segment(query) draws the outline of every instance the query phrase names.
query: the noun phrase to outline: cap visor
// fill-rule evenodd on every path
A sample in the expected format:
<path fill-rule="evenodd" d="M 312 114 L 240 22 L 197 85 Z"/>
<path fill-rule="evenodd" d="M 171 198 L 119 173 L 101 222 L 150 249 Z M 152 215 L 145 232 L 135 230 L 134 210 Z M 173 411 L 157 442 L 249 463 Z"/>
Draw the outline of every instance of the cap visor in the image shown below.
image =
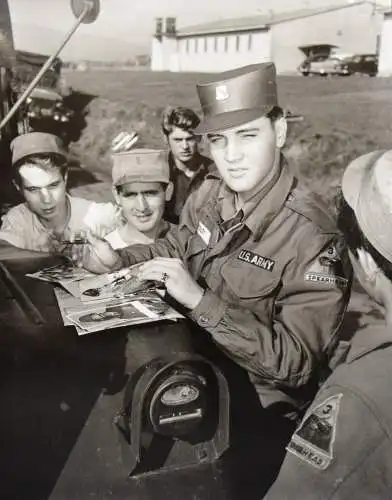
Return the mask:
<path fill-rule="evenodd" d="M 37 149 L 37 151 L 31 152 L 24 154 L 17 158 L 13 159 L 12 163 L 14 167 L 18 167 L 21 163 L 25 163 L 31 157 L 43 155 L 46 155 L 57 158 L 65 163 L 69 161 L 69 159 L 65 153 L 50 151 L 52 150 Z"/>
<path fill-rule="evenodd" d="M 382 151 L 375 151 L 361 156 L 350 163 L 344 172 L 341 186 L 343 195 L 346 201 L 353 210 L 357 208 L 360 191 L 360 188 L 363 178 L 368 170 L 372 166 L 374 162 L 380 155 Z"/>
<path fill-rule="evenodd" d="M 124 177 L 115 181 L 112 181 L 113 185 L 116 187 L 122 186 L 128 184 L 145 184 L 147 185 L 153 183 L 158 183 L 169 184 L 169 179 L 161 177 L 147 178 L 140 176 L 136 177 Z"/>
<path fill-rule="evenodd" d="M 221 131 L 236 127 L 260 118 L 270 112 L 275 107 L 272 105 L 261 108 L 245 109 L 227 112 L 205 117 L 194 131 L 197 134 L 203 134 Z"/>

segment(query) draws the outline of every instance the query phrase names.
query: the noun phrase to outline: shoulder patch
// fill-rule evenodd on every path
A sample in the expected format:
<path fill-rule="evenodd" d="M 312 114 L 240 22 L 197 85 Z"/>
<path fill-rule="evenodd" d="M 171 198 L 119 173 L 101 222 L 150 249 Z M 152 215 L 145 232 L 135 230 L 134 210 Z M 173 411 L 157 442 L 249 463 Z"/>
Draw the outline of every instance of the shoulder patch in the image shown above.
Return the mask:
<path fill-rule="evenodd" d="M 344 267 L 341 256 L 342 249 L 340 241 L 335 241 L 328 246 L 311 264 L 304 274 L 305 281 L 312 282 L 318 284 L 331 285 L 335 285 L 339 287 L 346 287 L 349 281 L 345 276 Z"/>
<path fill-rule="evenodd" d="M 333 450 L 336 434 L 337 421 L 340 407 L 340 402 L 343 394 L 339 393 L 328 398 L 308 411 L 297 430 L 294 433 L 286 450 L 316 468 L 323 470 L 329 466 L 333 458 Z"/>

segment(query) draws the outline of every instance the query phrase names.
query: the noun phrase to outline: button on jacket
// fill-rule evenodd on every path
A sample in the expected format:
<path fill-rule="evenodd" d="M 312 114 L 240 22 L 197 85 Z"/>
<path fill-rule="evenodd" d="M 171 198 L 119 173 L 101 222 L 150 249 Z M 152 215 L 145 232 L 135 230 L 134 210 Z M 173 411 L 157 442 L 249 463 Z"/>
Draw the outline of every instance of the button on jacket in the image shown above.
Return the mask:
<path fill-rule="evenodd" d="M 288 452 L 277 479 L 266 497 L 269 500 L 330 500 L 380 500 L 392 498 L 392 393 L 391 389 L 392 371 L 392 336 L 391 331 L 376 330 L 374 326 L 373 331 L 365 330 L 358 332 L 354 338 L 346 361 L 335 370 L 320 390 L 288 446 Z M 312 418 L 313 433 L 300 431 L 310 427 L 310 418 Z M 328 408 L 333 408 L 333 415 L 329 411 L 329 418 L 322 420 L 323 415 L 328 415 Z"/>
<path fill-rule="evenodd" d="M 262 198 L 255 196 L 244 209 L 243 217 L 229 223 L 221 217 L 222 209 L 234 196 L 217 173 L 209 174 L 199 189 L 190 196 L 184 207 L 179 225 L 152 245 L 135 245 L 119 252 L 123 259 L 123 264 L 128 265 L 159 256 L 181 258 L 194 278 L 206 291 L 197 307 L 188 314 L 198 325 L 209 332 L 217 345 L 233 360 L 246 369 L 264 407 L 282 401 L 298 406 L 309 400 L 305 387 L 317 380 L 337 339 L 337 334 L 349 297 L 351 281 L 351 267 L 334 223 L 321 203 L 317 202 L 309 191 L 298 185 L 283 161 L 281 174 L 272 188 Z M 327 265 L 329 253 L 334 257 L 333 267 Z M 336 257 L 335 248 L 339 248 L 340 257 Z M 338 274 L 333 270 L 340 267 Z"/>

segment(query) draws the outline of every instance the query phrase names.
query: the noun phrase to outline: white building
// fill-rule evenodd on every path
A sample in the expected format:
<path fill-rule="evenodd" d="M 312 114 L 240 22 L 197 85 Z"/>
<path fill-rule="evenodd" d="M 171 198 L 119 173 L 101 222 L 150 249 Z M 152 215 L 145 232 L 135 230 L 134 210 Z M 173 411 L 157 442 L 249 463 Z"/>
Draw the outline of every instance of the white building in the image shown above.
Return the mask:
<path fill-rule="evenodd" d="M 330 50 L 333 46 L 345 53 L 376 53 L 378 49 L 379 37 L 382 27 L 383 15 L 374 1 L 359 1 L 315 9 L 304 9 L 291 12 L 282 12 L 267 16 L 258 16 L 220 20 L 176 30 L 175 18 L 167 18 L 164 30 L 162 19 L 158 19 L 156 32 L 152 41 L 151 69 L 157 71 L 206 72 L 218 72 L 249 64 L 267 61 L 274 61 L 279 73 L 294 72 L 302 61 L 310 46 L 328 46 Z"/>
<path fill-rule="evenodd" d="M 382 27 L 380 43 L 379 59 L 378 72 L 379 76 L 392 76 L 392 11 L 388 11 L 384 13 L 384 19 Z"/>

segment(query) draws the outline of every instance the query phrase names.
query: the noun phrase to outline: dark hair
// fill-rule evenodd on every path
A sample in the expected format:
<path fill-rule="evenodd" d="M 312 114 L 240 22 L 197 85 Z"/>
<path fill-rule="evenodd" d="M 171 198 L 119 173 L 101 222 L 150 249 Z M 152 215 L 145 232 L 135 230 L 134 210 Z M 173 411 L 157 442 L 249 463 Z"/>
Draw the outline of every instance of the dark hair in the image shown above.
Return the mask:
<path fill-rule="evenodd" d="M 371 255 L 377 265 L 388 279 L 392 281 L 392 263 L 379 253 L 375 247 L 371 244 L 364 234 L 359 226 L 354 210 L 350 207 L 344 198 L 343 193 L 339 192 L 337 199 L 337 205 L 338 213 L 337 222 L 338 228 L 342 233 L 348 247 L 353 254 L 358 257 L 357 249 L 362 248 Z"/>
<path fill-rule="evenodd" d="M 16 183 L 21 187 L 22 179 L 20 173 L 20 168 L 25 165 L 35 165 L 45 170 L 49 170 L 53 168 L 59 168 L 63 179 L 68 169 L 68 165 L 66 159 L 59 155 L 53 154 L 44 153 L 42 154 L 36 154 L 23 158 L 18 164 L 14 166 L 14 171 L 13 178 Z"/>
<path fill-rule="evenodd" d="M 280 118 L 281 118 L 284 116 L 284 112 L 282 108 L 278 106 L 274 106 L 272 110 L 268 113 L 267 113 L 266 117 L 270 119 L 272 123 L 273 122 L 274 122 Z"/>
<path fill-rule="evenodd" d="M 200 121 L 199 117 L 192 109 L 183 107 L 168 107 L 163 111 L 161 123 L 162 130 L 165 136 L 169 136 L 175 126 L 186 131 L 193 130 L 199 125 Z"/>

